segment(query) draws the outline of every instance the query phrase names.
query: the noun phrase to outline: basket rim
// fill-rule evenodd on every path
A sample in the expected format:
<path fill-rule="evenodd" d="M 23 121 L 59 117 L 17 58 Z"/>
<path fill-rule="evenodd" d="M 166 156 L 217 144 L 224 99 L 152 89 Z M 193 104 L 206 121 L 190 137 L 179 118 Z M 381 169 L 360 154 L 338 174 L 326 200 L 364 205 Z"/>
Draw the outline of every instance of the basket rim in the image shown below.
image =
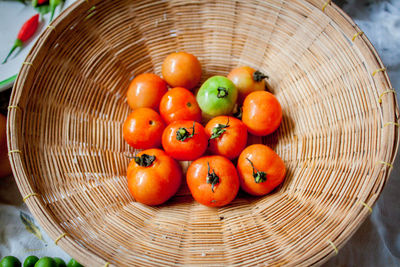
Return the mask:
<path fill-rule="evenodd" d="M 12 90 L 9 106 L 18 108 L 9 108 L 9 113 L 7 117 L 7 139 L 9 158 L 17 185 L 22 196 L 32 195 L 33 186 L 25 169 L 22 158 L 24 154 L 19 149 L 23 142 L 21 137 L 22 119 L 24 107 L 20 100 L 23 89 L 32 85 L 24 82 L 28 76 L 34 76 L 36 71 L 31 63 L 22 66 Z M 63 250 L 83 264 L 98 265 L 105 265 L 109 263 L 88 249 L 80 246 L 72 237 L 65 235 L 63 230 L 56 222 L 51 213 L 41 199 L 31 196 L 26 203 L 30 211 L 41 226 L 46 232 Z M 362 31 L 349 15 L 331 1 L 319 0 L 300 0 L 305 3 L 319 9 L 335 23 L 339 25 L 338 19 L 344 19 L 347 24 L 353 28 L 352 34 L 358 38 L 354 44 L 362 56 L 373 56 L 371 67 L 375 69 L 379 69 L 384 67 L 383 63 L 375 48 L 365 34 L 358 34 Z M 73 19 L 75 15 L 89 10 L 102 0 L 77 0 L 57 17 L 39 37 L 26 58 L 25 62 L 43 61 L 37 57 L 46 45 L 52 43 L 58 29 L 65 29 Z M 380 157 L 385 163 L 393 164 L 399 148 L 399 127 L 382 127 L 381 142 L 393 139 L 393 143 L 388 145 L 387 149 L 391 154 L 381 153 Z M 350 232 L 343 233 L 332 240 L 333 248 L 340 249 L 353 235 L 369 215 L 368 209 L 366 209 L 358 214 L 358 219 L 346 225 Z M 382 121 L 400 123 L 396 94 L 392 94 L 385 98 L 386 105 L 381 105 Z M 380 173 L 384 176 L 382 182 L 365 202 L 371 207 L 375 204 L 384 187 L 391 173 L 391 168 L 384 170 L 376 170 L 372 175 L 376 178 Z M 328 242 L 326 249 L 321 250 L 311 258 L 315 264 L 323 264 L 337 253 Z M 379 75 L 379 81 L 388 88 L 393 88 L 386 71 Z"/>

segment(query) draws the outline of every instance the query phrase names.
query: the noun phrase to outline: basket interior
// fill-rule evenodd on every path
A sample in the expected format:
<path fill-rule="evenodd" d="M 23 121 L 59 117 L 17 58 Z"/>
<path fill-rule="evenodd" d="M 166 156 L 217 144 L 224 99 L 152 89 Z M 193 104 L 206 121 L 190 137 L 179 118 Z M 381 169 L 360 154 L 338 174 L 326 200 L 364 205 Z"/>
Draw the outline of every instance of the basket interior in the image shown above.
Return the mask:
<path fill-rule="evenodd" d="M 393 130 L 381 131 L 384 120 L 394 109 L 393 104 L 384 113 L 378 101 L 379 94 L 390 85 L 385 72 L 370 75 L 380 62 L 363 35 L 351 40 L 357 29 L 337 7 L 330 3 L 322 12 L 323 1 L 293 1 L 279 0 L 257 1 L 152 1 L 105 1 L 78 1 L 54 22 L 54 29 L 47 29 L 28 57 L 35 67 L 24 66 L 12 98 L 24 111 L 16 125 L 19 130 L 16 139 L 23 151 L 21 174 L 17 174 L 21 192 L 26 195 L 31 190 L 40 194 L 40 198 L 30 198 L 27 203 L 36 217 L 54 239 L 64 231 L 69 235 L 58 242 L 68 253 L 89 266 L 106 262 L 117 265 L 244 265 L 316 264 L 327 260 L 350 236 L 369 213 L 364 204 L 373 205 L 387 177 L 387 168 L 377 162 L 391 156 L 395 147 Z M 161 73 L 161 63 L 168 54 L 175 51 L 187 51 L 197 56 L 202 64 L 203 81 L 213 75 L 226 75 L 234 67 L 248 65 L 269 74 L 268 86 L 283 106 L 283 120 L 278 132 L 263 138 L 250 136 L 249 143 L 264 143 L 272 147 L 283 159 L 288 169 L 284 184 L 270 195 L 255 198 L 241 193 L 231 205 L 221 208 L 208 208 L 195 202 L 185 186 L 166 204 L 156 207 L 145 206 L 133 200 L 126 187 L 126 170 L 129 160 L 126 156 L 133 152 L 122 139 L 122 124 L 130 112 L 125 97 L 128 86 L 134 76 L 144 72 Z M 189 163 L 181 162 L 185 170 Z"/>

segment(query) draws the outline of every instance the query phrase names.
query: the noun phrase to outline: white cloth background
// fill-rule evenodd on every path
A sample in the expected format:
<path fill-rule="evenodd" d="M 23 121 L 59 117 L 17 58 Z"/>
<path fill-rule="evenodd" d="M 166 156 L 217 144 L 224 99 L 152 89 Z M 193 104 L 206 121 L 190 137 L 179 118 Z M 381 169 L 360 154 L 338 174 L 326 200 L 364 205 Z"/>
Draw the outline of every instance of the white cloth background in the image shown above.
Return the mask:
<path fill-rule="evenodd" d="M 330 260 L 325 266 L 362 266 L 366 267 L 383 266 L 400 266 L 400 151 L 396 158 L 393 170 L 382 194 L 373 208 L 373 213 L 364 223 L 346 245 L 340 250 L 338 255 Z M 400 0 L 348 0 L 348 3 L 344 5 L 343 9 L 351 16 L 373 44 L 381 57 L 384 64 L 387 67 L 389 76 L 393 86 L 397 92 L 397 99 L 399 99 L 400 83 Z"/>
<path fill-rule="evenodd" d="M 390 178 L 373 210 L 372 214 L 359 229 L 346 245 L 340 250 L 338 255 L 327 262 L 324 266 L 330 267 L 337 266 L 400 266 L 400 158 L 398 154 Z M 400 0 L 348 0 L 343 8 L 357 23 L 374 45 L 388 69 L 389 76 L 398 93 L 400 89 Z M 0 257 L 7 255 L 15 255 L 22 261 L 29 255 L 60 257 L 67 261 L 71 258 L 63 251 L 41 230 L 45 243 L 26 230 L 20 218 L 20 211 L 30 214 L 26 207 L 22 202 L 20 194 L 12 177 L 0 181 L 0 221 Z"/>

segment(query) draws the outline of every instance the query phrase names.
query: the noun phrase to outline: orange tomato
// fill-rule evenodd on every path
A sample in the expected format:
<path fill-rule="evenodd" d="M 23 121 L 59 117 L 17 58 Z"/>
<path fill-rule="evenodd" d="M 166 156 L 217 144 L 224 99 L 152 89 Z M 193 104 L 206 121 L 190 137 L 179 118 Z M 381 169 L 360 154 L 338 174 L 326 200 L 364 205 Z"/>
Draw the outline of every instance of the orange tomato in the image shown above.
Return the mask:
<path fill-rule="evenodd" d="M 198 104 L 194 95 L 188 90 L 182 87 L 175 87 L 167 92 L 162 98 L 160 104 L 160 113 L 165 122 L 168 124 L 174 121 L 181 120 L 193 120 L 201 123 L 202 116 L 201 115 L 201 110 Z"/>
<path fill-rule="evenodd" d="M 201 67 L 200 63 L 197 58 L 193 55 L 185 52 L 178 52 L 176 53 L 172 53 L 166 57 L 162 65 L 162 75 L 166 82 L 172 87 L 183 87 L 188 89 L 192 89 L 200 82 L 201 76 Z"/>
<path fill-rule="evenodd" d="M 205 128 L 207 134 L 209 139 L 209 144 L 208 148 L 211 153 L 224 156 L 229 159 L 233 159 L 239 156 L 240 152 L 245 148 L 247 141 L 247 128 L 245 124 L 241 121 L 233 117 L 227 116 L 219 116 L 210 120 L 207 124 Z"/>
<path fill-rule="evenodd" d="M 7 146 L 7 141 L 6 128 L 7 120 L 5 116 L 1 114 L 0 115 L 0 178 L 10 175 L 12 173 L 7 151 L 8 151 Z"/>
<path fill-rule="evenodd" d="M 208 156 L 200 158 L 193 162 L 189 167 L 186 176 L 188 187 L 194 199 L 201 204 L 212 207 L 220 207 L 229 204 L 235 197 L 239 189 L 239 182 L 237 172 L 233 164 L 229 160 L 224 157 L 216 155 L 218 156 Z"/>
<path fill-rule="evenodd" d="M 243 104 L 242 111 L 242 119 L 243 123 L 247 126 L 249 132 L 254 135 L 261 136 L 267 135 L 275 131 L 279 126 L 281 122 L 282 118 L 282 109 L 280 104 L 274 95 L 268 92 L 264 91 L 256 91 L 249 94 L 246 98 Z"/>
<path fill-rule="evenodd" d="M 126 120 L 123 125 L 123 136 L 126 142 L 131 146 L 137 149 L 145 149 L 160 146 L 162 134 L 165 127 L 165 123 L 163 121 L 161 117 L 157 112 L 152 109 L 148 108 L 138 108 L 131 113 Z"/>
<path fill-rule="evenodd" d="M 245 148 L 240 155 L 238 159 L 237 166 L 241 188 L 249 194 L 259 196 L 267 194 L 277 187 L 284 180 L 286 169 L 283 161 L 272 149 L 265 145 L 259 144 L 255 144 Z"/>
<path fill-rule="evenodd" d="M 127 94 L 127 101 L 130 107 L 134 109 L 142 107 L 146 107 L 154 109 L 158 109 L 159 104 L 162 97 L 167 91 L 167 86 L 166 82 L 156 75 L 151 73 L 145 73 L 141 74 L 134 78 L 130 84 Z"/>
<path fill-rule="evenodd" d="M 128 187 L 130 192 L 135 199 L 137 201 L 147 205 L 158 205 L 163 203 L 172 197 L 178 190 L 180 186 L 182 178 L 182 172 L 179 164 L 163 151 L 159 149 L 149 149 L 141 152 L 131 161 L 127 169 Z"/>
<path fill-rule="evenodd" d="M 254 91 L 264 91 L 266 86 L 265 79 L 269 77 L 265 75 L 259 71 L 247 66 L 242 66 L 244 67 L 239 67 L 234 69 L 229 73 L 227 77 L 233 82 L 238 90 L 238 104 L 242 104 L 244 100 L 247 95 Z"/>
<path fill-rule="evenodd" d="M 162 145 L 165 151 L 172 157 L 178 160 L 184 160 L 188 161 L 196 159 L 202 155 L 207 150 L 208 139 L 203 126 L 195 121 L 175 121 L 168 125 L 165 129 L 162 136 Z"/>

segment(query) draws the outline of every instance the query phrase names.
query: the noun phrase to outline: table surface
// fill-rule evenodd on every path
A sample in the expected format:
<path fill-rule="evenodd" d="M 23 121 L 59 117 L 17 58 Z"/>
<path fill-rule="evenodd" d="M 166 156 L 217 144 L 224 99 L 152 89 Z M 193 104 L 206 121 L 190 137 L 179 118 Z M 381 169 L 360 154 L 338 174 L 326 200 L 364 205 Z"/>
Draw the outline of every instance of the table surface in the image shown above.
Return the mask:
<path fill-rule="evenodd" d="M 397 155 L 393 170 L 381 196 L 373 208 L 373 212 L 344 247 L 340 249 L 338 255 L 330 260 L 323 266 L 400 266 L 400 199 L 398 195 L 400 191 L 400 157 Z M 342 7 L 355 21 L 365 33 L 377 50 L 387 68 L 393 87 L 400 89 L 400 0 L 348 0 L 342 2 Z M 21 221 L 21 216 L 27 219 L 31 219 L 34 225 L 38 225 L 31 216 L 26 206 L 22 203 L 21 198 L 13 177 L 2 180 L 0 188 L 0 257 L 7 255 L 14 255 L 23 260 L 28 255 L 60 257 L 67 261 L 70 257 L 58 247 L 52 241 L 40 227 L 37 227 L 42 235 L 42 241 L 26 230 L 25 226 Z M 8 91 L 0 93 L 0 112 L 5 112 L 5 106 L 10 93 L 9 89 Z"/>

